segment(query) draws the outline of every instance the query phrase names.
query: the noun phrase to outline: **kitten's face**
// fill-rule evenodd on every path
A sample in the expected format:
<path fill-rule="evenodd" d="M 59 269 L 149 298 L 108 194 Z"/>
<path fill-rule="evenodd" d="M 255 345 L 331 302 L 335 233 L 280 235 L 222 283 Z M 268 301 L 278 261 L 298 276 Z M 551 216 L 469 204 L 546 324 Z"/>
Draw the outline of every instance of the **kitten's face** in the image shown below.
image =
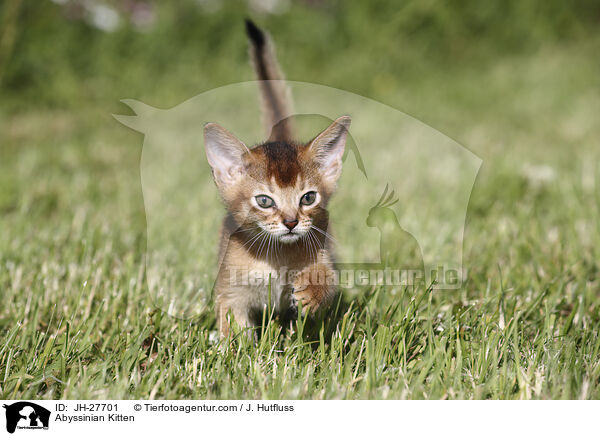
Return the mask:
<path fill-rule="evenodd" d="M 266 186 L 250 199 L 251 209 L 251 216 L 256 224 L 263 230 L 276 237 L 280 242 L 287 243 L 294 242 L 306 235 L 313 225 L 313 219 L 318 209 L 314 209 L 319 205 L 322 196 L 316 187 L 298 189 L 294 187 L 284 188 L 277 186 Z"/>
<path fill-rule="evenodd" d="M 308 144 L 301 145 L 284 142 L 268 142 L 249 150 L 231 134 L 215 124 L 208 124 L 205 129 L 205 140 L 207 155 L 216 183 L 229 211 L 241 228 L 265 232 L 283 244 L 293 243 L 308 235 L 313 227 L 326 231 L 327 221 L 326 205 L 340 175 L 347 128 L 350 122 L 349 117 L 342 117 Z"/>
<path fill-rule="evenodd" d="M 244 218 L 244 227 L 256 228 L 268 233 L 282 243 L 293 243 L 306 236 L 313 226 L 320 229 L 327 224 L 326 215 L 327 217 L 326 206 L 329 194 L 318 177 L 309 177 L 305 174 L 299 173 L 295 183 L 281 186 L 273 176 L 266 184 L 254 178 L 243 191 L 243 195 L 237 198 L 245 205 L 238 204 L 234 210 L 242 211 Z"/>

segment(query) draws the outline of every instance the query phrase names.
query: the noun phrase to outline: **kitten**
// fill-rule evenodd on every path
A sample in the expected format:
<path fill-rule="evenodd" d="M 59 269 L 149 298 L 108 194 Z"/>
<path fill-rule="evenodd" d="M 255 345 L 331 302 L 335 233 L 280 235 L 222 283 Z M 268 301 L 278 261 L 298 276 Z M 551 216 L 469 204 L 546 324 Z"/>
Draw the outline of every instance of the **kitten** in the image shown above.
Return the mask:
<path fill-rule="evenodd" d="M 209 123 L 204 126 L 205 149 L 215 182 L 227 210 L 221 233 L 220 255 L 221 265 L 215 286 L 218 327 L 222 336 L 229 335 L 231 314 L 240 327 L 255 327 L 258 323 L 257 315 L 270 305 L 278 315 L 293 313 L 299 301 L 306 313 L 313 313 L 331 303 L 336 293 L 332 249 L 328 232 L 328 214 L 326 208 L 342 170 L 342 159 L 350 120 L 349 116 L 342 116 L 308 143 L 300 143 L 293 140 L 293 133 L 291 101 L 269 37 L 251 22 L 247 20 L 246 28 L 250 43 L 250 53 L 259 83 L 265 127 L 272 132 L 267 142 L 250 148 L 218 124 Z"/>

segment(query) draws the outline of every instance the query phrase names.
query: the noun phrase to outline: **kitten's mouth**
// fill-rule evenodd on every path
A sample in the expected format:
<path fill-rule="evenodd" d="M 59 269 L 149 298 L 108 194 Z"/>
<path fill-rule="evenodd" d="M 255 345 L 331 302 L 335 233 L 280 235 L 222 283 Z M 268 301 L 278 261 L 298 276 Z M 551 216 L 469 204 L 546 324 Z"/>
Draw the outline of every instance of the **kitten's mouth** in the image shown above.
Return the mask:
<path fill-rule="evenodd" d="M 294 242 L 300 238 L 300 235 L 294 232 L 290 231 L 290 232 L 280 235 L 279 238 L 280 241 L 285 243 Z"/>

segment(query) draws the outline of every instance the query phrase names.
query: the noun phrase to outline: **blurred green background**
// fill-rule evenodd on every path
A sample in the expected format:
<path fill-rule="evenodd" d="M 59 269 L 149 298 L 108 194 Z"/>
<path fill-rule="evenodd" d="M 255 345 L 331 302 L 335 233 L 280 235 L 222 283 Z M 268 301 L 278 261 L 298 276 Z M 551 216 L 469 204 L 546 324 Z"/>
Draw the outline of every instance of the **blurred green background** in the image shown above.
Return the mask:
<path fill-rule="evenodd" d="M 72 173 L 67 156 L 70 152 L 95 165 L 110 164 L 110 171 L 136 171 L 135 154 L 140 152 L 141 138 L 112 120 L 110 113 L 129 113 L 118 100 L 131 97 L 160 108 L 172 107 L 205 90 L 253 78 L 248 62 L 243 19 L 250 16 L 274 35 L 278 48 L 278 54 L 288 79 L 334 86 L 375 99 L 408 113 L 458 141 L 484 159 L 508 155 L 521 163 L 524 152 L 534 163 L 581 166 L 577 157 L 597 148 L 597 115 L 600 111 L 598 82 L 600 37 L 600 2 L 593 0 L 480 2 L 473 0 L 376 2 L 256 0 L 246 1 L 186 0 L 176 2 L 69 0 L 42 1 L 4 0 L 0 8 L 0 134 L 4 184 L 0 184 L 0 212 L 23 207 L 36 182 L 24 173 L 14 174 L 17 161 L 35 160 L 46 187 L 60 167 Z M 53 191 L 38 204 L 27 203 L 25 207 L 50 207 L 73 200 Z M 98 193 L 99 186 L 87 186 L 88 194 Z"/>
<path fill-rule="evenodd" d="M 287 79 L 338 87 L 387 104 L 417 118 L 459 142 L 484 160 L 469 206 L 464 257 L 471 278 L 462 292 L 434 296 L 432 316 L 445 326 L 437 336 L 419 324 L 399 326 L 372 308 L 373 317 L 398 329 L 401 338 L 414 326 L 417 339 L 453 344 L 452 331 L 497 332 L 497 342 L 459 344 L 466 359 L 455 366 L 452 350 L 446 360 L 425 360 L 425 351 L 415 351 L 391 395 L 413 398 L 599 398 L 600 248 L 600 0 L 513 0 L 486 2 L 474 0 L 386 0 L 377 2 L 253 0 L 246 1 L 182 0 L 176 2 L 76 0 L 1 0 L 0 7 L 0 292 L 5 303 L 0 311 L 0 397 L 45 392 L 45 397 L 168 396 L 233 396 L 352 397 L 335 390 L 352 382 L 358 396 L 380 397 L 387 375 L 362 378 L 362 326 L 352 333 L 360 370 L 341 382 L 312 380 L 310 391 L 301 390 L 305 366 L 287 374 L 290 384 L 273 385 L 267 380 L 228 385 L 236 370 L 225 365 L 213 380 L 195 382 L 197 358 L 209 349 L 207 332 L 215 327 L 212 311 L 194 325 L 197 342 L 185 341 L 191 326 L 152 318 L 144 286 L 145 217 L 138 169 L 143 136 L 119 124 L 110 114 L 131 114 L 119 100 L 130 97 L 160 108 L 172 107 L 204 91 L 252 78 L 242 20 L 249 16 L 273 35 Z M 184 375 L 162 368 L 149 369 L 153 338 L 160 337 L 159 357 L 187 352 Z M 540 353 L 476 365 L 508 342 L 515 353 L 530 340 Z M 146 354 L 121 354 L 133 343 Z M 477 384 L 465 376 L 485 367 Z M 132 368 L 140 368 L 136 378 L 127 379 Z M 397 348 L 382 343 L 382 353 Z M 552 375 L 537 377 L 552 365 Z M 189 388 L 177 383 L 189 379 Z"/>
<path fill-rule="evenodd" d="M 503 57 L 539 55 L 551 49 L 584 48 L 596 40 L 600 9 L 600 1 L 578 0 L 573 2 L 525 0 L 481 3 L 474 0 L 433 1 L 382 1 L 376 3 L 308 0 L 299 2 L 276 0 L 229 1 L 207 0 L 185 0 L 174 3 L 132 0 L 122 1 L 78 0 L 42 1 L 5 0 L 2 5 L 2 106 L 13 108 L 63 109 L 112 103 L 123 96 L 153 100 L 159 106 L 175 105 L 193 92 L 251 78 L 242 24 L 244 17 L 252 17 L 275 35 L 281 60 L 289 79 L 321 83 L 345 88 L 402 106 L 411 104 L 403 96 L 416 80 L 426 80 L 441 69 L 449 84 L 465 71 L 494 68 Z"/>

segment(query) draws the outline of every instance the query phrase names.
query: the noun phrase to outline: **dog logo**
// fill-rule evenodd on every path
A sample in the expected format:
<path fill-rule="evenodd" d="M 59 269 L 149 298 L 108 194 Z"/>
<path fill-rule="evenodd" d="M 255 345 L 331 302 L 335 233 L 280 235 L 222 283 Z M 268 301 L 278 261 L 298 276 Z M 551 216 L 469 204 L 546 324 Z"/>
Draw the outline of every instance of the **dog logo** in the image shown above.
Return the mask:
<path fill-rule="evenodd" d="M 22 401 L 7 405 L 2 405 L 6 410 L 6 428 L 9 433 L 14 433 L 17 428 L 22 429 L 48 429 L 50 416 L 51 412 L 43 407 L 31 402 Z"/>

